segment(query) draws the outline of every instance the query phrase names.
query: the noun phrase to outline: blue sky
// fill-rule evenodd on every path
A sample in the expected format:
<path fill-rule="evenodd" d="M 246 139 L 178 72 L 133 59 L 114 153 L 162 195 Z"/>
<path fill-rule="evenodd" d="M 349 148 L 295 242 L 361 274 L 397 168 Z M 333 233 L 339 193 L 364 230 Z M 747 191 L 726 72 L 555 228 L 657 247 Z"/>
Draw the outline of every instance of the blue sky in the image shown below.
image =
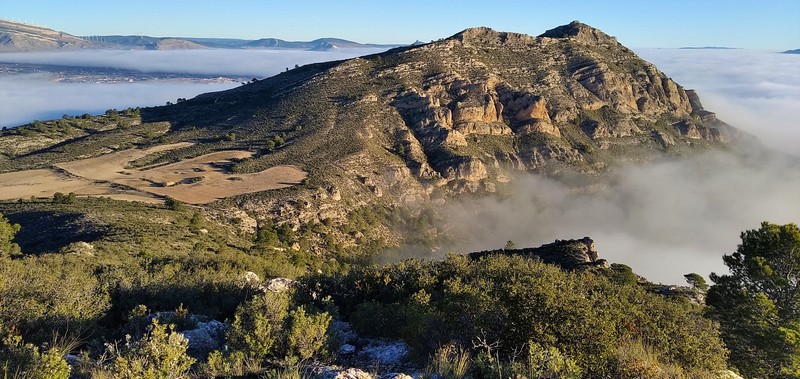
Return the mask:
<path fill-rule="evenodd" d="M 27 22 L 78 35 L 137 34 L 160 36 L 255 38 L 273 37 L 291 40 L 308 40 L 321 37 L 336 37 L 371 43 L 409 43 L 417 40 L 428 41 L 449 36 L 468 27 L 487 26 L 499 30 L 537 35 L 548 29 L 576 19 L 617 36 L 623 44 L 632 47 L 722 46 L 777 50 L 800 48 L 800 0 L 755 1 L 751 0 L 703 0 L 533 1 L 422 1 L 416 0 L 394 1 L 340 0 L 333 1 L 197 0 L 148 0 L 128 1 L 106 0 L 0 0 L 0 18 Z"/>

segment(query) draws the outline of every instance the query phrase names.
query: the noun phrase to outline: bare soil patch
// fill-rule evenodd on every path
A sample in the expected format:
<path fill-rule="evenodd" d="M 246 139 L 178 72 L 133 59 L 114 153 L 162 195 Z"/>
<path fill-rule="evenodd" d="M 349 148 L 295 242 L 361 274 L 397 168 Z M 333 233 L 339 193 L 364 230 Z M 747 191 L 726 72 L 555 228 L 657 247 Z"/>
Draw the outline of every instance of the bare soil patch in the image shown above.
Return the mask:
<path fill-rule="evenodd" d="M 260 172 L 247 174 L 228 174 L 226 170 L 234 160 L 252 157 L 252 152 L 237 150 L 216 152 L 171 164 L 137 169 L 128 167 L 130 162 L 156 152 L 188 146 L 192 144 L 185 142 L 146 149 L 132 149 L 110 153 L 97 157 L 60 163 L 55 166 L 63 171 L 43 169 L 0 174 L 0 200 L 6 200 L 32 197 L 50 197 L 57 192 L 68 193 L 72 192 L 82 196 L 104 196 L 127 201 L 160 202 L 162 197 L 168 196 L 190 204 L 203 204 L 231 196 L 293 186 L 300 183 L 308 174 L 296 166 L 276 166 Z"/>

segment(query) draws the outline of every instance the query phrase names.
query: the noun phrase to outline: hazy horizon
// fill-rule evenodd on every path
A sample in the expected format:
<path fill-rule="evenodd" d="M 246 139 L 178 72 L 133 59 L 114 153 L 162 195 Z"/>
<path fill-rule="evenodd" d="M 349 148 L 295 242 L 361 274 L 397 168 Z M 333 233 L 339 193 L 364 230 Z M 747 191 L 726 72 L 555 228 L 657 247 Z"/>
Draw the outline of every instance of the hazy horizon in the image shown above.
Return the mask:
<path fill-rule="evenodd" d="M 510 0 L 498 5 L 474 0 L 460 1 L 456 3 L 410 0 L 401 3 L 346 0 L 331 2 L 312 0 L 303 3 L 238 1 L 226 2 L 207 0 L 157 2 L 153 0 L 141 0 L 135 8 L 121 2 L 86 0 L 79 3 L 50 0 L 29 0 L 5 3 L 0 17 L 43 26 L 74 35 L 139 35 L 206 38 L 213 37 L 255 39 L 271 37 L 294 41 L 305 41 L 323 37 L 334 37 L 366 43 L 409 44 L 416 40 L 429 41 L 447 37 L 470 27 L 485 26 L 501 31 L 538 35 L 550 29 L 577 19 L 616 37 L 626 46 L 675 48 L 686 46 L 723 46 L 781 51 L 800 47 L 800 2 L 792 0 L 777 0 L 757 5 L 745 0 L 712 0 L 700 2 L 687 0 L 664 2 L 625 0 L 610 2 L 579 2 Z"/>

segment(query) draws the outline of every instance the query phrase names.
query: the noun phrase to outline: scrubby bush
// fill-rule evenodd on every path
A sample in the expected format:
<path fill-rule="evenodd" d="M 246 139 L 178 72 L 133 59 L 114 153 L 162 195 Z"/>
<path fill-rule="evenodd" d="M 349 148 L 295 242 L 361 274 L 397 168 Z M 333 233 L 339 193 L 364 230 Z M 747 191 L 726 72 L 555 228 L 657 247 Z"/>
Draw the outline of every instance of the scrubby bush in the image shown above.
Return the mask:
<path fill-rule="evenodd" d="M 51 347 L 42 353 L 39 348 L 30 343 L 24 342 L 21 336 L 15 335 L 10 331 L 5 331 L 0 325 L 0 332 L 4 336 L 0 342 L 0 374 L 5 378 L 46 379 L 68 379 L 70 374 L 70 367 L 63 358 L 64 354 L 58 347 Z"/>
<path fill-rule="evenodd" d="M 236 376 L 243 376 L 247 374 L 247 358 L 244 352 L 240 351 L 234 351 L 226 355 L 219 351 L 213 351 L 208 356 L 205 363 L 201 365 L 201 371 L 210 377 L 215 378 L 221 376 L 227 377 Z"/>
<path fill-rule="evenodd" d="M 109 295 L 103 285 L 73 256 L 52 255 L 40 258 L 31 257 L 15 260 L 0 260 L 0 324 L 17 328 L 26 340 L 39 343 L 49 340 L 54 332 L 63 332 L 70 328 L 74 330 L 88 330 L 96 327 L 99 319 L 110 308 Z"/>
<path fill-rule="evenodd" d="M 20 231 L 20 225 L 9 222 L 1 213 L 0 215 L 0 258 L 16 255 L 20 253 L 20 249 L 18 244 L 12 242 L 15 236 Z"/>
<path fill-rule="evenodd" d="M 227 333 L 227 340 L 231 349 L 241 351 L 258 360 L 262 360 L 274 352 L 275 347 L 280 344 L 285 320 L 288 314 L 289 306 L 289 297 L 285 294 L 279 294 L 268 292 L 244 303 L 238 307 L 232 323 Z"/>
<path fill-rule="evenodd" d="M 140 339 L 135 341 L 127 341 L 125 345 L 118 350 L 114 347 L 110 347 L 112 353 L 115 357 L 111 370 L 115 378 L 124 379 L 171 379 L 188 378 L 189 371 L 195 359 L 187 355 L 188 340 L 180 334 L 174 331 L 172 326 L 163 325 L 154 319 L 148 333 Z"/>
<path fill-rule="evenodd" d="M 288 333 L 288 345 L 290 354 L 302 360 L 307 360 L 319 354 L 326 344 L 328 340 L 328 336 L 327 332 L 332 319 L 330 315 L 326 312 L 315 314 L 307 314 L 305 307 L 301 306 L 290 313 L 290 325 Z"/>

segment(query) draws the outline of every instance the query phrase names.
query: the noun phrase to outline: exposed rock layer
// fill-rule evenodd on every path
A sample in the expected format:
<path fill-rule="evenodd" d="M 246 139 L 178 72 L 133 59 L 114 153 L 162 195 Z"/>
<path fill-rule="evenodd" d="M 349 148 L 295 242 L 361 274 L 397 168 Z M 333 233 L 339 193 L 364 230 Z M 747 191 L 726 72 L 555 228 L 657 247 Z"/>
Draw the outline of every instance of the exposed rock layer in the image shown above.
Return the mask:
<path fill-rule="evenodd" d="M 600 259 L 593 240 L 587 236 L 583 238 L 575 240 L 557 240 L 552 243 L 533 248 L 492 250 L 472 253 L 469 254 L 469 257 L 476 260 L 487 256 L 496 255 L 522 256 L 530 258 L 534 257 L 543 261 L 541 262 L 557 265 L 565 269 L 573 269 L 581 267 L 596 266 L 607 266 L 606 260 Z"/>

